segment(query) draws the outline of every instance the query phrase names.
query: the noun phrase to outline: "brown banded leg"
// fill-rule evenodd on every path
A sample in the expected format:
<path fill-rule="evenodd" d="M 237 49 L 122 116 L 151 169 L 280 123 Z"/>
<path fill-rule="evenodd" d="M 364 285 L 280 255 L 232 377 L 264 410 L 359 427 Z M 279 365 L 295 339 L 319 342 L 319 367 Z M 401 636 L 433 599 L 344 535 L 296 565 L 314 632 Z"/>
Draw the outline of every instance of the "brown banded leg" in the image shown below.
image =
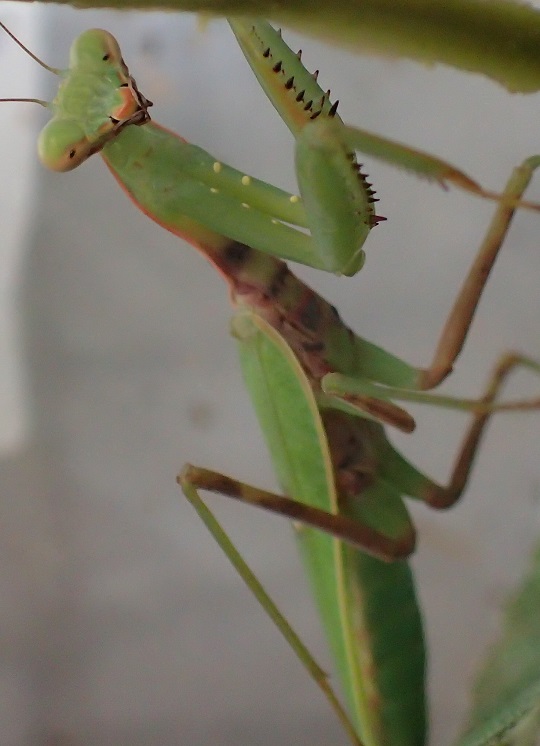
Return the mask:
<path fill-rule="evenodd" d="M 418 495 L 434 508 L 447 508 L 454 504 L 459 498 L 466 487 L 485 428 L 494 413 L 505 410 L 510 411 L 540 408 L 540 399 L 532 399 L 527 402 L 497 404 L 496 399 L 509 374 L 517 367 L 524 367 L 540 373 L 540 365 L 537 361 L 516 353 L 507 353 L 499 359 L 489 379 L 484 394 L 479 401 L 479 409 L 473 416 L 472 422 L 463 440 L 453 467 L 451 478 L 446 488 L 431 483 L 424 495 Z"/>
<path fill-rule="evenodd" d="M 254 487 L 211 470 L 186 464 L 177 479 L 184 492 L 186 486 L 217 493 L 272 512 L 320 530 L 348 543 L 375 557 L 384 561 L 391 561 L 409 556 L 414 548 L 414 534 L 408 532 L 406 536 L 396 538 L 390 537 L 358 521 L 341 514 L 333 514 L 286 497 Z"/>
<path fill-rule="evenodd" d="M 364 746 L 352 722 L 332 686 L 326 673 L 319 665 L 244 560 L 217 520 L 198 495 L 197 488 L 193 480 L 199 477 L 205 483 L 205 475 L 208 475 L 207 485 L 212 484 L 215 476 L 216 481 L 228 479 L 214 473 L 187 465 L 178 477 L 178 481 L 186 497 L 244 582 L 279 630 L 302 664 L 319 687 L 337 716 L 353 746 Z"/>
<path fill-rule="evenodd" d="M 455 361 L 463 346 L 487 280 L 510 227 L 516 208 L 502 201 L 498 206 L 480 248 L 458 295 L 441 334 L 431 365 L 421 372 L 418 388 L 422 390 L 432 389 L 442 382 L 452 370 Z M 504 191 L 504 195 L 510 198 L 520 200 L 530 181 L 534 171 L 540 164 L 540 156 L 533 156 L 514 169 Z"/>

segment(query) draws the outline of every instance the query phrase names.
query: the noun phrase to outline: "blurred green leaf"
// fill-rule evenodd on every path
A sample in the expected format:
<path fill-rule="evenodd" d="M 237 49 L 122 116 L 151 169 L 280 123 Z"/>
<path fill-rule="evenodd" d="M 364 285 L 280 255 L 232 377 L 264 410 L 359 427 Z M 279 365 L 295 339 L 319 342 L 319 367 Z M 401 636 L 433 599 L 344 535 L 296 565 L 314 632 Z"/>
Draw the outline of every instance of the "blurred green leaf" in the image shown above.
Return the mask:
<path fill-rule="evenodd" d="M 500 639 L 492 648 L 475 687 L 473 706 L 470 718 L 470 729 L 458 746 L 485 746 L 492 743 L 534 744 L 540 722 L 540 546 L 533 556 L 532 565 L 522 586 L 507 607 L 503 629 Z"/>
<path fill-rule="evenodd" d="M 440 63 L 487 76 L 514 92 L 532 92 L 540 89 L 540 11 L 527 4 L 510 0 L 340 0 L 333 4 L 325 0 L 59 0 L 80 8 L 99 7 L 164 10 L 185 10 L 217 15 L 261 16 L 277 23 L 293 27 L 298 31 L 328 40 L 359 52 L 409 58 L 425 64 Z"/>

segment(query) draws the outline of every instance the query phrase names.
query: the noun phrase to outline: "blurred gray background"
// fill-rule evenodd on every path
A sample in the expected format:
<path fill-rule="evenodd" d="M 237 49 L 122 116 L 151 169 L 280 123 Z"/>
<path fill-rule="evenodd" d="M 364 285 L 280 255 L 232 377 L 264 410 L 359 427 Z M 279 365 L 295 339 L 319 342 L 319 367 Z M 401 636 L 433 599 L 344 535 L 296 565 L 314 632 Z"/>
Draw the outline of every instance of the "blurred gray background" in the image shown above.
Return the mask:
<path fill-rule="evenodd" d="M 323 698 L 230 567 L 176 487 L 175 475 L 187 459 L 272 489 L 276 484 L 243 386 L 227 323 L 230 316 L 226 287 L 198 253 L 151 223 L 131 206 L 97 156 L 71 175 L 47 174 L 38 163 L 33 142 L 46 117 L 37 107 L 3 106 L 2 248 L 4 263 L 0 357 L 2 411 L 0 481 L 0 746 L 173 746 L 346 743 Z M 502 415 L 491 426 L 468 493 L 454 510 L 444 515 L 414 508 L 421 540 L 414 560 L 429 638 L 433 744 L 449 744 L 463 721 L 472 677 L 486 646 L 498 631 L 500 605 L 521 574 L 539 527 L 540 472 L 538 414 Z M 1 18 L 52 65 L 65 66 L 70 42 L 83 29 L 100 25 L 116 34 L 142 91 L 154 101 L 153 117 L 229 163 L 286 188 L 294 189 L 291 138 L 252 78 L 226 26 L 217 20 L 201 31 L 193 16 L 94 13 L 2 3 Z M 420 366 L 428 363 L 445 316 L 492 212 L 491 205 L 369 162 L 387 222 L 369 238 L 365 271 L 351 281 L 299 272 L 338 305 L 345 319 L 363 335 Z M 323 87 L 331 86 L 346 120 L 444 156 L 493 188 L 501 188 L 512 166 L 540 148 L 538 96 L 511 96 L 486 80 L 397 61 L 362 59 L 286 34 L 292 45 L 303 46 L 306 65 L 320 68 Z M 444 390 L 463 395 L 478 395 L 496 356 L 511 347 L 540 357 L 540 251 L 538 215 L 519 214 L 456 370 Z M 210 502 L 280 605 L 327 669 L 331 665 L 286 522 L 213 497 Z M 467 418 L 462 415 L 417 406 L 418 433 L 394 440 L 429 473 L 445 481 Z M 8 39 L 0 38 L 3 95 L 53 96 L 55 81 L 32 68 Z M 524 374 L 513 378 L 508 394 L 538 394 L 540 382 Z M 539 183 L 529 193 L 540 201 Z"/>

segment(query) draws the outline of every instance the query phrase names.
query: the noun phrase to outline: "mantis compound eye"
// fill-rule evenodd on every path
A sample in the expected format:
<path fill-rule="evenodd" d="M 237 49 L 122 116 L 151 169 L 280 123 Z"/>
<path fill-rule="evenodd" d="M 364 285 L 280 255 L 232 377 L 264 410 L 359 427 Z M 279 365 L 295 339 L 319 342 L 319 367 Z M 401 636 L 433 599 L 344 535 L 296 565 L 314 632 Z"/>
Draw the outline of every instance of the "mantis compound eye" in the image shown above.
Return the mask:
<path fill-rule="evenodd" d="M 88 158 L 95 150 L 81 126 L 75 121 L 68 119 L 53 119 L 43 129 L 38 140 L 38 154 L 43 165 L 53 171 L 64 172 L 74 169 Z"/>
<path fill-rule="evenodd" d="M 122 64 L 122 55 L 118 44 L 116 40 L 109 32 L 99 29 L 92 29 L 83 33 L 73 42 L 70 52 L 70 69 L 76 69 L 97 72 L 109 67 L 117 67 Z"/>

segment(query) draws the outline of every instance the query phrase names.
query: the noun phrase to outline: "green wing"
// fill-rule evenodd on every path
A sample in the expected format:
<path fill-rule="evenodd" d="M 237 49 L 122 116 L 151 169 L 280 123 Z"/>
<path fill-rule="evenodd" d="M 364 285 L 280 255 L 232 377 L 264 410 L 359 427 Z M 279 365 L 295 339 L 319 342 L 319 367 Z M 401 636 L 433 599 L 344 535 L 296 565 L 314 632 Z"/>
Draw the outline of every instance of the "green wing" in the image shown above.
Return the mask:
<path fill-rule="evenodd" d="M 366 746 L 421 746 L 425 736 L 424 655 L 422 628 L 410 569 L 406 561 L 386 564 L 366 556 L 318 530 L 302 528 L 297 531 L 300 547 L 344 690 Z M 330 453 L 322 418 L 309 382 L 293 353 L 278 333 L 259 317 L 250 313 L 240 313 L 233 321 L 233 332 L 238 339 L 242 369 L 282 487 L 289 496 L 327 511 L 337 512 L 337 499 Z M 382 482 L 377 482 L 364 494 L 362 509 L 356 517 L 379 525 L 387 520 L 389 510 L 397 524 L 407 519 L 398 494 Z"/>

